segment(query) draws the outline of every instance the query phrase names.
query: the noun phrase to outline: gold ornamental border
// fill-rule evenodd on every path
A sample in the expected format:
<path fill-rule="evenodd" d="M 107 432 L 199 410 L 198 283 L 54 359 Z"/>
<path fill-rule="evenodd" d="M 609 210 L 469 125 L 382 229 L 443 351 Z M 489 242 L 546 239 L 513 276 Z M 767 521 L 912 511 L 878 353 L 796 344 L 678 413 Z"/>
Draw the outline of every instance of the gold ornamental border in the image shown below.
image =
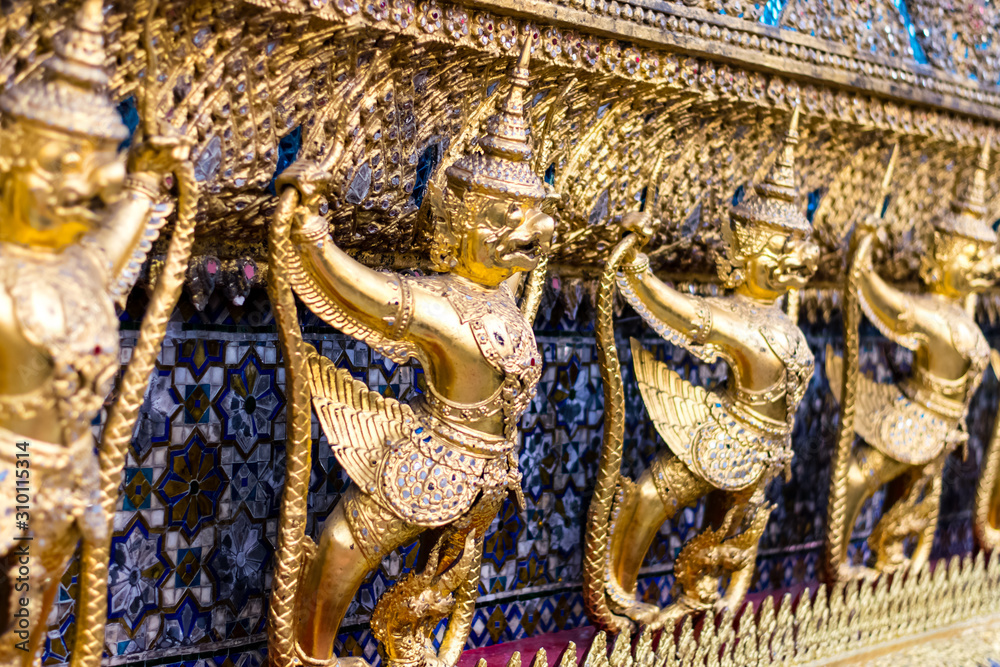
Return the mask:
<path fill-rule="evenodd" d="M 658 72 L 643 61 L 669 54 L 694 56 L 756 72 L 778 75 L 806 84 L 836 87 L 903 103 L 915 104 L 996 122 L 1000 120 L 1000 86 L 987 86 L 936 67 L 898 58 L 889 58 L 861 52 L 843 44 L 787 29 L 663 0 L 597 1 L 589 10 L 581 0 L 530 0 L 467 0 L 460 4 L 398 0 L 369 7 L 369 0 L 312 3 L 308 0 L 246 0 L 248 4 L 276 8 L 295 14 L 312 15 L 332 23 L 361 24 L 388 32 L 424 34 L 486 51 L 515 52 L 517 46 L 478 42 L 474 36 L 453 27 L 455 11 L 466 12 L 471 29 L 476 11 L 490 12 L 498 22 L 506 16 L 523 20 L 522 28 L 536 29 L 543 43 L 535 57 L 588 70 L 583 61 L 559 62 L 568 50 L 553 54 L 544 42 L 554 34 L 545 30 L 561 29 L 623 42 L 621 65 L 614 73 L 630 78 L 656 79 Z M 649 48 L 663 51 L 650 53 Z"/>
<path fill-rule="evenodd" d="M 805 116 L 819 116 L 904 135 L 927 136 L 967 146 L 980 146 L 986 135 L 1000 123 L 1000 86 L 984 86 L 932 66 L 858 52 L 844 45 L 791 30 L 659 0 L 634 0 L 630 3 L 601 0 L 590 10 L 577 1 L 469 0 L 459 3 L 387 0 L 376 5 L 370 0 L 318 0 L 318 7 L 307 0 L 244 0 L 248 5 L 326 20 L 331 25 L 365 29 L 476 50 L 492 57 L 516 57 L 521 35 L 530 33 L 536 41 L 533 62 L 684 90 L 696 95 L 741 100 L 762 106 L 790 110 L 798 100 Z M 492 24 L 489 32 L 481 30 L 486 21 Z"/>
<path fill-rule="evenodd" d="M 729 610 L 703 617 L 687 616 L 674 633 L 642 630 L 635 642 L 627 629 L 615 638 L 609 655 L 607 634 L 597 632 L 581 667 L 680 667 L 764 665 L 947 665 L 954 667 L 978 665 L 1000 657 L 1000 552 L 986 558 L 982 552 L 976 555 L 940 560 L 917 571 L 883 575 L 876 581 L 854 580 L 803 592 L 799 595 L 767 596 L 757 608 L 749 602 L 736 614 Z M 577 646 L 571 641 L 559 659 L 558 667 L 574 667 L 577 663 Z M 531 667 L 548 667 L 545 649 L 539 649 L 532 660 Z M 521 667 L 520 653 L 513 653 L 506 667 Z M 480 660 L 476 667 L 487 667 L 486 660 Z"/>
<path fill-rule="evenodd" d="M 982 86 L 928 65 L 875 56 L 854 50 L 842 44 L 790 30 L 661 0 L 633 0 L 628 3 L 600 2 L 595 13 L 553 2 L 524 3 L 518 0 L 468 0 L 467 5 L 536 20 L 541 19 L 584 31 L 715 60 L 727 61 L 751 69 L 819 83 L 831 84 L 900 101 L 917 103 L 993 120 L 1000 120 L 1000 86 Z"/>

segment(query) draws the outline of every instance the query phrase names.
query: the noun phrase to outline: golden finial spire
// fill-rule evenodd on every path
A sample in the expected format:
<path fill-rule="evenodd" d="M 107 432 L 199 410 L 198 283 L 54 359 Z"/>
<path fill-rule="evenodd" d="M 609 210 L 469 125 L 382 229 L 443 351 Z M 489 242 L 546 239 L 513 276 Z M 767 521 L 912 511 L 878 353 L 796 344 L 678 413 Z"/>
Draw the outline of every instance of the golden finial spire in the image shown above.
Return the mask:
<path fill-rule="evenodd" d="M 798 104 L 793 110 L 790 122 L 775 160 L 763 181 L 755 185 L 740 204 L 732 209 L 731 217 L 745 225 L 760 224 L 781 229 L 809 232 L 812 227 L 797 205 L 798 194 L 795 175 L 795 148 L 799 142 L 798 126 L 800 113 Z"/>
<path fill-rule="evenodd" d="M 545 198 L 546 193 L 543 182 L 531 169 L 530 120 L 525 114 L 524 94 L 529 88 L 529 67 L 532 37 L 528 35 L 518 61 L 509 74 L 511 89 L 498 111 L 487 120 L 484 134 L 478 142 L 482 152 L 467 154 L 445 170 L 448 179 L 464 187 L 501 194 L 512 194 L 540 199 Z"/>
<path fill-rule="evenodd" d="M 29 80 L 13 88 L 0 97 L 0 110 L 11 116 L 66 131 L 114 141 L 124 140 L 128 135 L 128 131 L 106 93 L 108 78 L 105 68 L 106 57 L 103 34 L 103 0 L 84 0 L 74 17 L 73 23 L 53 38 L 54 53 L 44 64 L 43 80 Z"/>
<path fill-rule="evenodd" d="M 990 243 L 997 241 L 996 233 L 986 219 L 987 208 L 986 203 L 986 177 L 990 162 L 990 155 L 992 138 L 988 135 L 984 141 L 973 176 L 973 180 L 964 197 L 956 195 L 948 212 L 933 221 L 934 229 L 945 233 L 962 236 L 978 241 Z M 960 188 L 960 184 L 956 182 L 956 191 Z"/>
<path fill-rule="evenodd" d="M 528 88 L 531 39 L 529 36 L 525 41 L 519 60 L 510 74 L 511 90 L 501 106 L 500 112 L 490 117 L 486 125 L 486 135 L 479 141 L 483 151 L 496 157 L 514 161 L 527 161 L 531 158 L 530 127 L 524 115 L 524 105 L 523 94 Z"/>
<path fill-rule="evenodd" d="M 880 191 L 883 199 L 890 189 L 894 174 L 895 167 L 898 161 L 899 143 L 897 140 L 893 146 L 888 164 L 881 184 Z M 881 205 L 881 200 L 878 205 Z"/>
<path fill-rule="evenodd" d="M 893 145 L 887 166 L 882 179 L 876 200 L 873 206 L 874 210 L 867 216 L 873 221 L 871 225 L 878 226 L 884 214 L 898 158 L 899 144 L 898 139 Z"/>
<path fill-rule="evenodd" d="M 55 55 L 45 66 L 51 71 L 56 72 L 64 78 L 95 87 L 105 87 L 109 81 L 104 67 L 106 55 L 104 50 L 103 27 L 103 0 L 84 0 L 74 19 L 74 24 L 59 33 L 54 40 Z"/>
<path fill-rule="evenodd" d="M 973 182 L 965 200 L 960 204 L 970 211 L 981 216 L 986 214 L 986 175 L 990 164 L 991 138 L 988 134 L 983 143 L 973 178 Z"/>
<path fill-rule="evenodd" d="M 799 107 L 795 105 L 790 123 L 775 161 L 763 182 L 759 184 L 756 188 L 761 195 L 769 198 L 793 201 L 797 198 L 794 169 L 795 159 L 794 149 L 799 142 L 798 126 L 799 122 Z"/>

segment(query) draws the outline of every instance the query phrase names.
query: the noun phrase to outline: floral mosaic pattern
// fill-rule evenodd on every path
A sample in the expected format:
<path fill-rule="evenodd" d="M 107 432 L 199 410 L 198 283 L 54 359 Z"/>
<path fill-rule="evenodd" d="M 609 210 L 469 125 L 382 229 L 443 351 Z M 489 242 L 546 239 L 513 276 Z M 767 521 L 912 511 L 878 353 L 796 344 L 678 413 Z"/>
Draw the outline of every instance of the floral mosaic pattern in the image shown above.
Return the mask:
<path fill-rule="evenodd" d="M 179 526 L 188 537 L 196 532 L 203 522 L 212 520 L 216 513 L 217 503 L 224 483 L 218 464 L 218 449 L 205 446 L 197 433 L 184 448 L 170 453 L 169 473 L 162 479 L 158 489 L 169 505 L 169 522 L 171 526 Z"/>
<path fill-rule="evenodd" d="M 224 426 L 224 438 L 235 441 L 241 452 L 246 453 L 261 440 L 271 438 L 273 423 L 285 401 L 276 386 L 277 369 L 265 367 L 252 349 L 244 359 L 239 367 L 226 369 L 226 384 L 219 398 Z M 270 350 L 273 355 L 277 350 Z"/>
<path fill-rule="evenodd" d="M 160 596 L 159 587 L 169 574 L 171 569 L 161 552 L 162 535 L 151 535 L 140 519 L 135 523 L 125 536 L 113 538 L 108 587 L 109 603 L 109 619 L 121 619 L 133 633 L 148 613 L 158 609 Z"/>
<path fill-rule="evenodd" d="M 266 617 L 284 469 L 285 398 L 283 369 L 266 297 L 254 292 L 242 307 L 223 307 L 215 296 L 201 313 L 183 303 L 175 317 L 187 325 L 172 330 L 158 360 L 127 461 L 117 515 L 109 580 L 110 609 L 105 664 L 181 664 L 192 667 L 257 667 L 266 663 Z M 576 295 L 569 300 L 547 292 L 536 327 L 545 365 L 538 392 L 523 418 L 520 463 L 527 508 L 522 514 L 508 501 L 494 522 L 485 545 L 479 599 L 468 644 L 469 649 L 588 624 L 580 591 L 584 530 L 603 426 L 603 395 L 592 330 L 593 305 L 585 290 L 564 286 Z M 837 415 L 822 370 L 825 345 L 840 346 L 835 326 L 806 330 L 819 369 L 801 407 L 794 436 L 795 456 L 791 481 L 776 480 L 768 493 L 776 507 L 762 541 L 753 590 L 764 591 L 817 582 L 829 467 Z M 936 552 L 943 556 L 972 549 L 969 508 L 997 400 L 997 382 L 988 377 L 970 409 L 970 458 L 955 457 L 948 463 Z M 635 477 L 662 446 L 644 413 L 631 370 L 627 337 L 633 334 L 692 381 L 709 387 L 725 378 L 724 366 L 706 366 L 649 334 L 626 309 L 618 320 L 628 410 L 623 470 Z M 305 335 L 322 353 L 379 392 L 406 401 L 422 391 L 423 376 L 418 366 L 395 364 L 301 312 Z M 338 652 L 380 661 L 367 621 L 379 596 L 416 561 L 417 548 L 412 544 L 387 557 L 352 602 L 337 645 Z M 645 600 L 666 604 L 670 599 L 673 562 L 684 541 L 700 530 L 704 513 L 701 506 L 685 510 L 662 528 L 643 569 L 638 588 Z M 317 537 L 323 521 L 349 484 L 315 422 L 308 531 Z M 75 562 L 64 576 L 45 641 L 45 665 L 68 663 L 78 575 Z M 907 366 L 907 357 L 871 331 L 862 339 L 862 363 L 884 381 Z M 851 556 L 857 560 L 867 557 L 865 538 L 882 512 L 882 494 L 877 494 L 859 519 Z M 127 360 L 135 332 L 124 331 L 122 359 Z"/>

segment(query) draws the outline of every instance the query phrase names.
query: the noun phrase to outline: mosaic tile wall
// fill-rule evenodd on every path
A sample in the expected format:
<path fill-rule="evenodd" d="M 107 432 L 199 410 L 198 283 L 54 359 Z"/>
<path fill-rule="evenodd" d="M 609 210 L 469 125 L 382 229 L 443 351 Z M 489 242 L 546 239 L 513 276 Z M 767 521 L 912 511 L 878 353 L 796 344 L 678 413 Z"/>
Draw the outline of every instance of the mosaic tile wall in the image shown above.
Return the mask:
<path fill-rule="evenodd" d="M 284 467 L 284 375 L 267 297 L 255 291 L 242 307 L 227 307 L 215 296 L 201 313 L 185 302 L 178 308 L 146 397 L 124 475 L 124 491 L 115 519 L 106 664 L 171 664 L 254 667 L 266 662 L 265 625 Z M 523 515 L 508 501 L 495 521 L 485 546 L 480 595 L 468 649 L 587 624 L 580 588 L 583 533 L 602 431 L 602 392 L 592 329 L 593 308 L 586 294 L 568 285 L 545 299 L 536 328 L 546 367 L 536 397 L 522 422 L 523 442 L 520 458 L 527 508 Z M 763 540 L 754 591 L 763 591 L 816 582 L 824 523 L 830 455 L 837 415 L 822 370 L 826 343 L 839 347 L 840 322 L 807 328 L 808 342 L 817 355 L 817 373 L 802 405 L 794 436 L 796 454 L 791 481 L 776 480 L 769 493 L 776 507 Z M 989 375 L 971 408 L 969 458 L 948 461 L 937 555 L 971 551 L 971 497 L 997 401 L 997 382 Z M 624 471 L 636 477 L 660 445 L 644 414 L 631 371 L 627 335 L 637 335 L 695 383 L 709 385 L 725 378 L 723 366 L 702 367 L 686 354 L 650 336 L 627 308 L 619 321 L 628 410 Z M 302 312 L 306 339 L 373 389 L 405 401 L 422 390 L 422 371 L 414 364 L 396 365 Z M 366 622 L 379 595 L 416 560 L 415 546 L 389 556 L 356 597 L 338 642 L 338 651 L 380 661 Z M 669 601 L 673 560 L 684 541 L 700 529 L 703 510 L 698 506 L 665 525 L 649 555 L 639 586 L 645 600 Z M 315 535 L 349 483 L 314 422 L 314 445 L 308 532 Z M 43 664 L 66 663 L 73 629 L 77 571 L 72 567 L 64 577 L 60 600 L 51 617 Z M 909 359 L 871 331 L 863 337 L 862 355 L 864 366 L 885 381 L 906 368 Z M 866 557 L 865 538 L 880 514 L 883 494 L 879 493 L 860 516 L 852 557 Z M 127 363 L 144 303 L 137 293 L 123 316 L 122 363 Z"/>

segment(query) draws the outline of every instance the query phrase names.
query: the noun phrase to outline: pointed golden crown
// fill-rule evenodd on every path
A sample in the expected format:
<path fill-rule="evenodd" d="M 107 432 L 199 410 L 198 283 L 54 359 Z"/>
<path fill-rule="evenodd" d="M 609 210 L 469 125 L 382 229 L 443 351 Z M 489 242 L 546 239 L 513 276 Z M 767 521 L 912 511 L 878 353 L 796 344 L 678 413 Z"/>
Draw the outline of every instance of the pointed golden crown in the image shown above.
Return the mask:
<path fill-rule="evenodd" d="M 986 219 L 987 210 L 986 201 L 986 176 L 990 161 L 991 139 L 989 135 L 984 142 L 974 174 L 972 184 L 963 198 L 956 194 L 948 212 L 934 219 L 932 223 L 935 229 L 944 233 L 968 238 L 979 242 L 992 243 L 997 242 L 997 235 Z M 956 191 L 960 186 L 956 182 Z"/>
<path fill-rule="evenodd" d="M 41 78 L 23 82 L 0 96 L 0 110 L 11 116 L 57 129 L 113 141 L 121 141 L 128 137 L 128 131 L 106 93 L 108 78 L 105 68 L 105 56 L 103 32 L 103 0 L 85 0 L 73 19 L 73 24 L 58 34 L 54 40 L 54 53 L 44 64 L 44 72 Z"/>
<path fill-rule="evenodd" d="M 498 112 L 490 117 L 486 124 L 486 134 L 479 141 L 481 152 L 466 154 L 446 169 L 446 176 L 450 181 L 473 190 L 498 194 L 504 194 L 539 199 L 545 198 L 546 192 L 543 182 L 533 171 L 530 164 L 532 154 L 530 140 L 531 129 L 524 107 L 524 93 L 529 87 L 530 34 L 526 40 L 518 62 L 510 74 L 511 90 Z"/>
<path fill-rule="evenodd" d="M 763 225 L 784 230 L 809 232 L 812 228 L 797 204 L 798 193 L 795 183 L 795 159 L 794 150 L 799 141 L 798 127 L 799 119 L 799 107 L 795 105 L 790 124 L 776 158 L 765 179 L 754 186 L 741 203 L 731 209 L 731 218 L 746 226 Z"/>

